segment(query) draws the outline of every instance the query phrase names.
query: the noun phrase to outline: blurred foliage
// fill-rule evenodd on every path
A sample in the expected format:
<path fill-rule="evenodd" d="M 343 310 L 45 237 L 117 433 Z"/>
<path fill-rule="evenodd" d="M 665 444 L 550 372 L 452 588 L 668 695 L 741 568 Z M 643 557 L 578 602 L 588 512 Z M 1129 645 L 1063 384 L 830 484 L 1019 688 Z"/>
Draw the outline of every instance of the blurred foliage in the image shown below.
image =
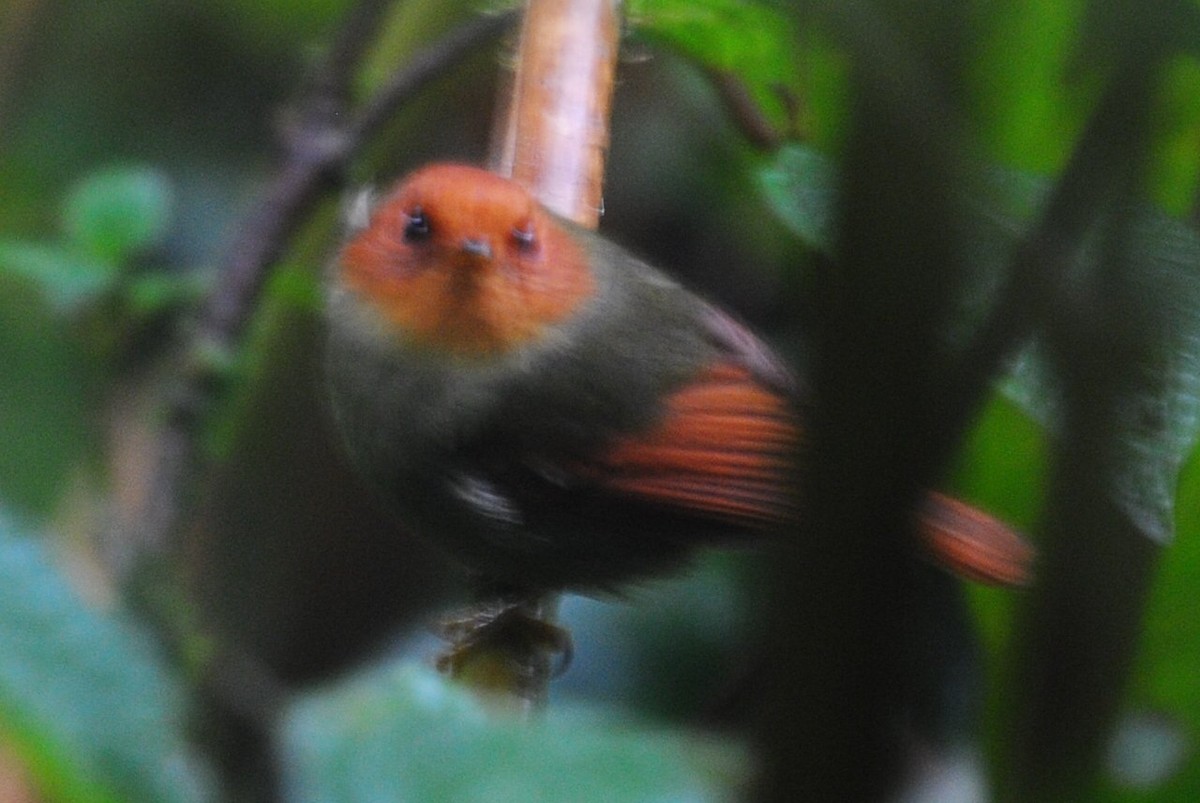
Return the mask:
<path fill-rule="evenodd" d="M 153 800 L 186 803 L 210 799 L 210 790 L 186 744 L 183 688 L 132 621 L 99 615 L 72 591 L 53 564 L 44 545 L 24 534 L 8 521 L 0 521 L 0 717 L 6 742 L 22 758 L 46 793 L 56 799 L 79 801 Z"/>
<path fill-rule="evenodd" d="M 1111 435 L 1129 452 L 1120 459 L 1121 474 L 1113 478 L 1112 494 L 1121 497 L 1148 537 L 1169 541 L 1174 529 L 1174 500 L 1179 468 L 1195 444 L 1200 426 L 1200 273 L 1200 238 L 1190 225 L 1147 205 L 1135 211 L 1129 286 L 1122 288 L 1127 311 L 1137 302 L 1149 306 L 1148 316 L 1163 311 L 1162 357 L 1159 363 L 1138 367 L 1145 372 L 1136 390 L 1128 392 L 1129 429 Z M 968 299 L 985 299 L 997 285 L 995 273 L 1024 236 L 1050 190 L 1049 183 L 1034 176 L 998 172 L 984 177 L 979 197 L 961 199 L 975 215 L 971 237 L 977 252 L 970 255 L 977 285 L 963 291 Z M 840 198 L 837 170 L 831 160 L 801 145 L 782 149 L 776 160 L 761 173 L 762 186 L 773 207 L 793 231 L 813 248 L 832 255 L 836 238 L 835 222 Z M 1035 343 L 1014 359 L 1001 389 L 1052 433 L 1060 426 L 1062 398 L 1053 366 L 1047 364 L 1046 350 Z M 1070 270 L 1083 288 L 1095 281 L 1089 270 L 1100 261 L 1100 233 L 1107 220 L 1096 223 L 1096 233 Z M 978 330 L 978 319 L 954 326 L 951 334 L 964 340 Z M 987 309 L 978 300 L 964 314 L 977 318 Z"/>
<path fill-rule="evenodd" d="M 546 721 L 520 728 L 413 666 L 430 650 L 421 623 L 462 590 L 462 577 L 424 546 L 396 533 L 346 471 L 324 423 L 319 381 L 318 269 L 335 245 L 336 198 L 315 210 L 273 279 L 216 430 L 222 456 L 180 562 L 210 633 L 282 681 L 282 718 L 262 724 L 239 696 L 202 686 L 194 661 L 165 658 L 147 644 L 152 628 L 128 610 L 99 607 L 67 587 L 105 568 L 92 541 L 107 530 L 137 471 L 141 426 L 152 432 L 162 397 L 170 350 L 276 158 L 273 129 L 314 71 L 348 6 L 345 1 L 164 3 L 21 0 L 0 8 L 0 398 L 0 507 L 32 525 L 0 524 L 0 732 L 49 800 L 195 800 L 209 797 L 209 777 L 229 796 L 267 799 L 274 772 L 285 799 L 574 799 L 579 789 L 606 788 L 604 799 L 721 799 L 745 781 L 746 753 L 698 734 L 700 720 L 741 733 L 756 683 L 762 574 L 739 560 L 704 560 L 692 576 L 636 590 L 628 601 L 568 600 L 563 612 L 581 647 Z M 789 354 L 815 342 L 806 314 L 825 300 L 806 294 L 838 259 L 846 141 L 855 124 L 855 65 L 871 61 L 860 42 L 883 42 L 876 59 L 907 53 L 923 69 L 943 58 L 960 72 L 950 91 L 964 117 L 943 131 L 970 157 L 969 179 L 953 190 L 968 222 L 946 236 L 966 249 L 971 273 L 946 342 L 965 343 L 988 312 L 1016 246 L 1041 217 L 1125 51 L 1140 13 L 1121 1 L 799 4 L 746 0 L 639 0 L 628 2 L 630 52 L 617 93 L 604 229 L 774 333 Z M 1113 319 L 1145 321 L 1151 359 L 1133 365 L 1113 346 L 1108 374 L 1130 379 L 1118 394 L 1126 416 L 1094 438 L 1113 456 L 1107 492 L 1143 533 L 1165 545 L 1148 590 L 1129 610 L 1120 587 L 1080 615 L 1085 623 L 1139 615 L 1137 652 L 1101 773 L 1080 786 L 1092 800 L 1189 801 L 1200 795 L 1200 624 L 1190 605 L 1200 578 L 1200 464 L 1194 449 L 1200 418 L 1200 253 L 1194 214 L 1200 175 L 1200 72 L 1194 2 L 1146 4 L 1153 26 L 1173 31 L 1172 48 L 1153 77 L 1142 197 L 1125 197 L 1098 219 L 1069 273 L 1072 299 L 1104 298 Z M 983 404 L 946 474 L 953 490 L 1044 540 L 1057 533 L 1044 512 L 1061 473 L 1070 353 L 1043 332 Z M 966 637 L 933 628 L 921 660 L 982 675 L 987 707 L 980 723 L 917 734 L 934 745 L 966 738 L 984 747 L 993 776 L 1001 775 L 1012 710 L 1027 692 L 1017 667 L 1027 645 L 1030 601 L 1020 594 L 971 588 Z M 407 106 L 349 170 L 371 181 L 435 158 L 482 160 L 504 57 L 491 50 L 459 66 Z M 366 98 L 419 47 L 491 3 L 413 0 L 390 7 L 354 90 Z M 777 135 L 804 138 L 772 152 L 747 143 L 736 114 L 757 113 Z M 971 706 L 947 690 L 938 701 L 948 720 L 972 722 Z M 344 674 L 367 654 L 383 665 L 365 674 Z M 937 29 L 938 14 L 969 22 L 969 31 Z M 742 109 L 709 79 L 733 79 Z M 202 728 L 182 725 L 189 701 Z M 1051 561 L 1047 583 L 1061 582 L 1061 564 Z M 939 601 L 954 619 L 958 600 Z"/>
<path fill-rule="evenodd" d="M 800 92 L 799 50 L 796 40 L 796 29 L 786 14 L 766 4 L 739 2 L 735 0 L 635 0 L 627 5 L 626 14 L 633 29 L 650 41 L 675 48 L 717 76 L 732 76 L 744 84 L 751 101 L 779 133 L 792 133 Z M 738 35 L 730 36 L 728 31 L 739 31 Z"/>
<path fill-rule="evenodd" d="M 488 709 L 485 703 L 422 667 L 394 665 L 345 682 L 334 690 L 300 699 L 284 720 L 282 740 L 285 798 L 298 801 L 394 800 L 515 801 L 631 801 L 664 800 L 715 801 L 728 799 L 733 787 L 744 782 L 745 761 L 735 749 L 710 741 L 647 729 L 611 715 L 561 705 L 531 724 L 512 711 Z"/>
<path fill-rule="evenodd" d="M 62 207 L 62 239 L 52 243 L 0 240 L 0 262 L 6 273 L 37 288 L 43 297 L 58 313 L 79 318 L 86 314 L 84 307 L 95 307 L 107 302 L 121 305 L 120 315 L 134 319 L 149 317 L 195 290 L 189 278 L 148 271 L 132 272 L 137 260 L 161 245 L 170 224 L 172 187 L 162 172 L 145 167 L 103 168 L 89 175 L 72 188 Z"/>

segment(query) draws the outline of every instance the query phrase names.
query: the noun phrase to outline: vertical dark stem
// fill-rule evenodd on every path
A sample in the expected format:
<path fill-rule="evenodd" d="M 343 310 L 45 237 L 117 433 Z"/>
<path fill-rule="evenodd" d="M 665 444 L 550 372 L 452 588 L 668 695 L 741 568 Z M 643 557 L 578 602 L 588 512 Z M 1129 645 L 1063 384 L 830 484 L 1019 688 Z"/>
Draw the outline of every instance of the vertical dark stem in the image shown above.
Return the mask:
<path fill-rule="evenodd" d="M 1083 282 L 1051 297 L 1055 314 L 1042 318 L 1042 332 L 1062 390 L 1064 416 L 1045 514 L 1042 578 L 1021 618 L 1014 679 L 1016 688 L 1001 799 L 1020 801 L 1086 800 L 1095 790 L 1104 751 L 1120 707 L 1139 640 L 1142 618 L 1160 549 L 1138 503 L 1122 490 L 1124 478 L 1132 469 L 1124 441 L 1141 422 L 1130 422 L 1130 413 L 1146 395 L 1160 394 L 1152 367 L 1161 359 L 1162 333 L 1170 327 L 1160 297 L 1140 284 L 1149 280 L 1134 263 L 1135 203 L 1143 194 L 1152 91 L 1162 52 L 1152 49 L 1130 57 L 1114 75 L 1088 140 L 1081 144 L 1078 158 L 1091 161 L 1090 173 L 1110 189 L 1098 215 L 1094 210 L 1087 221 L 1103 243 Z"/>
<path fill-rule="evenodd" d="M 829 13 L 855 55 L 852 128 L 844 155 L 846 183 L 839 218 L 839 263 L 821 273 L 820 318 L 811 377 L 814 397 L 803 525 L 780 568 L 773 610 L 769 694 L 763 723 L 767 776 L 761 793 L 769 800 L 881 800 L 894 791 L 902 770 L 918 700 L 929 681 L 914 670 L 908 639 L 926 608 L 923 595 L 936 588 L 917 559 L 908 515 L 929 476 L 927 449 L 932 399 L 942 367 L 939 328 L 946 319 L 961 271 L 955 190 L 962 178 L 955 133 L 957 117 L 936 89 L 939 81 L 902 39 L 858 3 L 853 11 L 840 4 Z"/>

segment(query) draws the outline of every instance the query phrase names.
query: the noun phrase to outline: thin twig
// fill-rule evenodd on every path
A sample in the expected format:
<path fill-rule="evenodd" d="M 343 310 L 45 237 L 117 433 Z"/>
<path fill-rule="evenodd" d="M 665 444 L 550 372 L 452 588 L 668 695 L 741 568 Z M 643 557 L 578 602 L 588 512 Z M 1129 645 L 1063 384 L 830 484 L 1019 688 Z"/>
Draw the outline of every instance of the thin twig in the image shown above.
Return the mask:
<path fill-rule="evenodd" d="M 798 118 L 797 99 L 784 87 L 778 87 L 779 97 L 783 100 L 789 116 L 787 130 L 780 130 L 768 117 L 744 80 L 734 72 L 713 69 L 705 71 L 731 121 L 749 144 L 763 151 L 771 152 L 780 148 L 789 137 L 799 137 L 801 133 Z"/>

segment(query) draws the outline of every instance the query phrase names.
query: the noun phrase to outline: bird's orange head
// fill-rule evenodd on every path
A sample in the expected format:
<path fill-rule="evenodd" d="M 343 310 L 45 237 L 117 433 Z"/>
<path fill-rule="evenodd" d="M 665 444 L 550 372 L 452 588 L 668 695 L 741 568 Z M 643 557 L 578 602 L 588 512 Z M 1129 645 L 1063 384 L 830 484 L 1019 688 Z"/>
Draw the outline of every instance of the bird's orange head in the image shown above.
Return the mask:
<path fill-rule="evenodd" d="M 429 348 L 469 357 L 500 353 L 536 339 L 546 327 L 564 320 L 594 293 L 594 280 L 583 250 L 566 228 L 517 183 L 480 169 L 458 164 L 433 164 L 410 174 L 374 212 L 367 228 L 356 235 L 343 250 L 338 265 L 344 284 L 366 302 L 374 305 L 405 339 Z"/>

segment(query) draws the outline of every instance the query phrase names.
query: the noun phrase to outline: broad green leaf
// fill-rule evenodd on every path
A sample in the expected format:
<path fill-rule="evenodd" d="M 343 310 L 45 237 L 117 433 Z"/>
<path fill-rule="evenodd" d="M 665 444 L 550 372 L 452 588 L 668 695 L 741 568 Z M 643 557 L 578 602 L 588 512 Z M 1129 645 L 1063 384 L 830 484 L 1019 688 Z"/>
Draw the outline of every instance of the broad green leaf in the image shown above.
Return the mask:
<path fill-rule="evenodd" d="M 740 750 L 674 732 L 655 730 L 588 711 L 554 708 L 529 723 L 505 711 L 489 710 L 473 696 L 426 669 L 411 665 L 392 665 L 301 700 L 284 718 L 281 735 L 285 799 L 293 803 L 324 803 L 370 801 L 449 801 L 489 803 L 556 801 L 620 803 L 624 801 L 712 801 L 729 799 L 736 784 L 745 780 L 745 758 Z"/>
<path fill-rule="evenodd" d="M 35 286 L 50 304 L 60 311 L 69 311 L 105 292 L 115 279 L 115 271 L 109 263 L 78 254 L 61 246 L 0 239 L 0 274 L 10 275 Z"/>
<path fill-rule="evenodd" d="M 187 755 L 182 726 L 184 705 L 181 689 L 169 676 L 145 636 L 121 618 L 101 615 L 84 604 L 54 568 L 43 546 L 0 517 L 0 730 L 26 763 L 37 782 L 52 801 L 136 801 L 178 803 L 208 799 L 206 784 Z"/>
<path fill-rule="evenodd" d="M 1069 156 L 1095 94 L 1095 72 L 1112 68 L 1117 61 L 1112 50 L 1115 30 L 1126 26 L 1120 16 L 1128 6 L 1118 3 L 1085 3 L 1080 0 L 1061 0 L 1051 3 L 1034 0 L 1015 0 L 987 5 L 980 44 L 971 71 L 974 120 L 982 144 L 1001 163 L 1024 170 L 1053 173 Z M 1200 173 L 1200 150 L 1194 146 L 1200 131 L 1200 105 L 1195 101 L 1200 84 L 1200 68 L 1195 61 L 1196 3 L 1186 1 L 1156 5 L 1153 11 L 1163 25 L 1172 25 L 1183 34 L 1178 42 L 1187 52 L 1171 59 L 1162 72 L 1153 114 L 1152 157 L 1148 168 L 1152 197 L 1172 213 L 1185 214 L 1193 202 Z M 1116 19 L 1104 19 L 1115 12 Z"/>
<path fill-rule="evenodd" d="M 1149 341 L 1151 354 L 1144 362 L 1112 365 L 1128 374 L 1122 404 L 1123 416 L 1117 431 L 1105 434 L 1114 441 L 1119 467 L 1109 481 L 1114 498 L 1144 534 L 1164 542 L 1174 533 L 1175 495 L 1180 468 L 1194 447 L 1200 427 L 1200 236 L 1186 224 L 1146 205 L 1136 209 L 1125 272 L 1096 291 L 1088 288 L 1094 277 L 1086 267 L 1100 263 L 1106 219 L 1098 220 L 1068 280 L 1071 293 L 1107 292 L 1119 294 L 1122 318 L 1137 322 L 1129 332 L 1102 321 L 1105 331 L 1093 328 L 1091 349 L 1111 339 L 1119 349 L 1123 338 L 1143 338 Z M 1059 384 L 1043 339 L 1037 340 L 1017 358 L 1003 389 L 1029 412 L 1054 430 L 1062 414 Z"/>
<path fill-rule="evenodd" d="M 150 167 L 127 167 L 101 170 L 86 176 L 71 190 L 64 204 L 64 228 L 69 239 L 84 252 L 95 259 L 112 264 L 117 264 L 157 244 L 164 237 L 170 220 L 172 196 L 170 183 L 162 173 Z"/>
<path fill-rule="evenodd" d="M 1120 470 L 1110 478 L 1112 494 L 1146 535 L 1164 541 L 1173 532 L 1174 490 L 1180 466 L 1194 446 L 1200 426 L 1200 237 L 1187 225 L 1148 205 L 1137 208 L 1126 275 L 1121 278 L 1126 306 L 1147 319 L 1159 319 L 1159 329 L 1145 335 L 1154 339 L 1157 362 L 1120 367 L 1133 373 L 1125 404 L 1128 414 L 1119 432 L 1109 433 L 1120 453 Z M 998 273 L 1050 189 L 1047 181 L 1011 171 L 995 170 L 985 176 L 978 191 L 961 199 L 972 215 L 977 287 L 965 301 L 963 313 L 969 320 L 951 322 L 955 339 L 969 338 L 974 321 L 985 313 L 996 286 Z M 770 206 L 793 231 L 814 248 L 831 254 L 836 246 L 835 218 L 840 181 L 834 161 L 803 146 L 786 147 L 760 174 L 760 184 Z M 1040 339 L 1019 353 L 1000 387 L 1036 419 L 1053 430 L 1061 413 L 1058 383 Z M 1069 274 L 1073 293 L 1087 293 L 1099 257 L 1106 220 L 1099 220 Z"/>
<path fill-rule="evenodd" d="M 798 96 L 800 74 L 797 40 L 792 21 L 783 13 L 767 4 L 750 0 L 631 0 L 626 5 L 627 17 L 633 29 L 652 40 L 678 50 L 720 76 L 736 78 L 778 131 L 788 133 L 796 121 L 792 119 L 795 110 L 786 95 Z"/>

